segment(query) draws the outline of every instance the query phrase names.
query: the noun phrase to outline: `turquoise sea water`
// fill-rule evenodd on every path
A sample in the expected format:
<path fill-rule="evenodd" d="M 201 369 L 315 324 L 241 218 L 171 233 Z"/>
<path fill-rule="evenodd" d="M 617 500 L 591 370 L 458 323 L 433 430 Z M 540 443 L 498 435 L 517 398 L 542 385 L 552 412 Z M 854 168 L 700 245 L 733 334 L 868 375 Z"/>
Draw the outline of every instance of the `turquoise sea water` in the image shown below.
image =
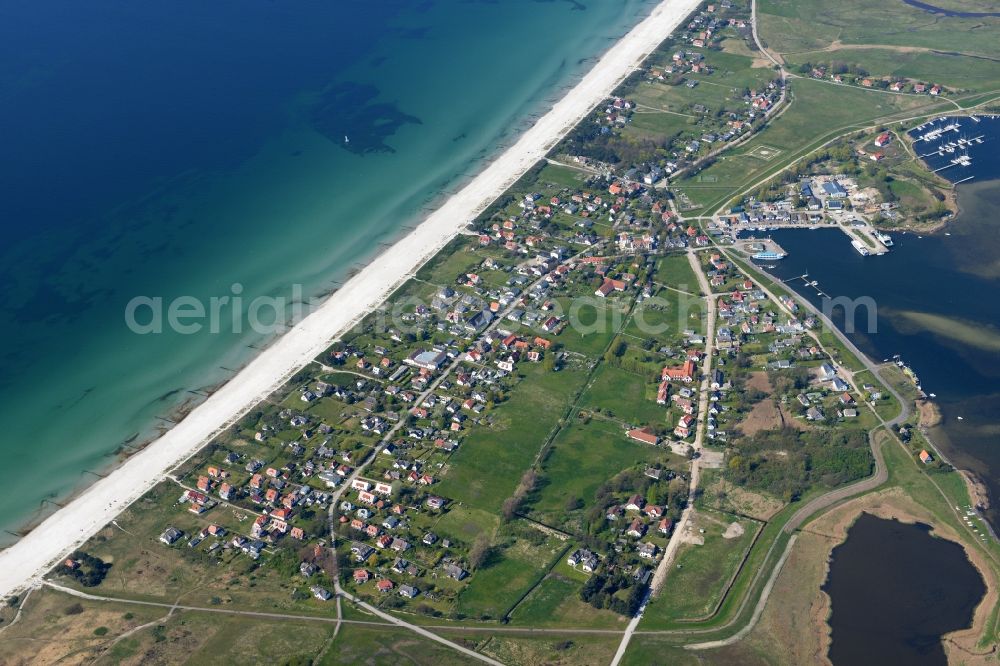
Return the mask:
<path fill-rule="evenodd" d="M 6 3 L 0 10 L 0 122 L 5 129 L 5 158 L 0 165 L 0 322 L 0 419 L 4 425 L 0 454 L 13 464 L 0 503 L 5 528 L 39 516 L 45 498 L 64 496 L 114 461 L 113 451 L 127 438 L 147 439 L 182 402 L 202 399 L 191 391 L 221 383 L 252 355 L 259 336 L 234 333 L 226 322 L 222 333 L 135 335 L 125 326 L 124 307 L 132 297 L 225 296 L 239 282 L 244 297 L 291 294 L 292 284 L 302 284 L 305 297 L 329 291 L 347 272 L 482 165 L 656 4 L 654 0 L 583 1 L 349 0 L 292 3 L 256 0 L 214 2 L 130 3 L 106 0 L 84 3 L 54 1 Z"/>

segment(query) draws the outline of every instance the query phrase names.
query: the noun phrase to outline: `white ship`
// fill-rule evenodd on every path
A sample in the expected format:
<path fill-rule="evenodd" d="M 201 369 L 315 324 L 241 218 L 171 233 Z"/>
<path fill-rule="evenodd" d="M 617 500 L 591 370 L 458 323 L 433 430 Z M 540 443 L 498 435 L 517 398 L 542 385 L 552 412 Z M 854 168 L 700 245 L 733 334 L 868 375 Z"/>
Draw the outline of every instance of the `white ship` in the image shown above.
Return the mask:
<path fill-rule="evenodd" d="M 869 256 L 870 252 L 868 248 L 860 240 L 855 239 L 851 241 L 852 246 L 863 256 Z"/>
<path fill-rule="evenodd" d="M 889 235 L 884 233 L 876 232 L 875 236 L 877 240 L 887 247 L 892 247 L 894 243 Z"/>

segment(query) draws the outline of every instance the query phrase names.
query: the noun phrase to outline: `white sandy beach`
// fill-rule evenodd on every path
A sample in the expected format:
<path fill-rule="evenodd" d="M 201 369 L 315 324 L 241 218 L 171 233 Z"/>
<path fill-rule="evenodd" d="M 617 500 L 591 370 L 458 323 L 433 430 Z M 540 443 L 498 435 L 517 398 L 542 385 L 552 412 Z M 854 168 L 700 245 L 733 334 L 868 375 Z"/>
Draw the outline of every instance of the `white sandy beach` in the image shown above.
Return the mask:
<path fill-rule="evenodd" d="M 237 375 L 168 432 L 49 517 L 16 544 L 0 552 L 0 596 L 7 596 L 30 584 L 163 478 L 164 474 L 189 457 L 322 352 L 354 322 L 376 308 L 400 284 L 425 261 L 447 244 L 460 230 L 536 162 L 625 77 L 698 6 L 698 0 L 666 0 L 607 52 L 588 74 L 512 145 L 471 181 L 407 235 L 365 267 L 304 320 L 257 357 Z"/>

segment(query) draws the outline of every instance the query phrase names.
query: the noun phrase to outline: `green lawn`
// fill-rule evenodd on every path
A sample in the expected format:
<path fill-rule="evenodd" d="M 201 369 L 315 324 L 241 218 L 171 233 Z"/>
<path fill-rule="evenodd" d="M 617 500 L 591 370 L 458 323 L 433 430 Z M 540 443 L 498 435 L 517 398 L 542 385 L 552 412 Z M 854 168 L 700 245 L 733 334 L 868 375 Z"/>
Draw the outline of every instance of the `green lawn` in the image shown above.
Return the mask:
<path fill-rule="evenodd" d="M 656 384 L 653 376 L 644 377 L 604 363 L 596 372 L 592 383 L 582 397 L 579 404 L 581 408 L 593 410 L 599 408 L 606 413 L 610 412 L 614 418 L 635 425 L 664 425 L 666 408 L 655 403 Z"/>
<path fill-rule="evenodd" d="M 762 39 L 770 48 L 782 53 L 808 51 L 829 46 L 835 39 L 845 44 L 868 44 L 919 47 L 975 54 L 995 58 L 1000 56 L 1000 40 L 996 39 L 1000 18 L 944 18 L 907 5 L 900 0 L 886 0 L 876 3 L 859 0 L 843 0 L 833 3 L 820 0 L 761 0 L 759 7 L 759 28 Z"/>
<path fill-rule="evenodd" d="M 661 449 L 629 440 L 620 426 L 594 418 L 588 424 L 576 423 L 564 428 L 556 439 L 542 469 L 543 480 L 540 489 L 532 495 L 531 514 L 543 523 L 574 529 L 578 527 L 583 514 L 592 503 L 597 488 L 619 472 L 638 463 L 659 460 L 664 461 L 671 455 Z M 583 505 L 580 509 L 568 510 L 568 502 L 571 498 L 582 500 Z"/>
<path fill-rule="evenodd" d="M 581 582 L 557 572 L 564 565 L 560 565 L 555 572 L 548 575 L 515 610 L 511 617 L 511 624 L 530 627 L 559 626 L 594 627 L 611 629 L 625 625 L 625 619 L 610 611 L 596 609 L 581 600 L 579 594 L 582 586 Z"/>
<path fill-rule="evenodd" d="M 424 265 L 417 273 L 417 278 L 438 285 L 442 284 L 453 285 L 457 276 L 466 273 L 471 272 L 482 262 L 484 257 L 475 254 L 467 237 L 462 236 L 451 242 L 448 247 Z"/>
<path fill-rule="evenodd" d="M 538 183 L 545 183 L 559 186 L 574 190 L 583 187 L 583 184 L 589 174 L 587 172 L 559 165 L 551 164 L 547 164 L 540 173 L 537 179 Z"/>
<path fill-rule="evenodd" d="M 671 346 L 681 342 L 680 335 L 686 330 L 704 333 L 704 300 L 699 296 L 680 292 L 670 289 L 662 289 L 652 297 L 638 304 L 624 332 L 631 337 L 630 344 L 640 344 L 649 338 L 655 342 L 653 349 L 663 345 Z"/>
<path fill-rule="evenodd" d="M 698 281 L 686 253 L 675 253 L 662 258 L 657 261 L 655 279 L 663 284 L 696 294 L 700 291 Z"/>
<path fill-rule="evenodd" d="M 567 350 L 583 354 L 595 359 L 602 355 L 624 320 L 624 310 L 628 302 L 627 297 L 620 295 L 604 299 L 595 297 L 591 294 L 577 298 L 562 297 L 557 300 L 564 314 L 563 319 L 567 324 L 559 336 L 554 340 L 563 344 Z"/>
<path fill-rule="evenodd" d="M 546 438 L 565 413 L 569 400 L 583 384 L 585 373 L 568 367 L 556 372 L 546 372 L 540 364 L 522 364 L 518 370 L 528 375 L 512 393 L 510 399 L 492 411 L 493 426 L 473 429 L 450 461 L 450 467 L 435 490 L 440 494 L 492 513 L 499 513 L 503 501 L 512 494 L 520 478 L 534 460 Z"/>
<path fill-rule="evenodd" d="M 499 516 L 493 513 L 484 511 L 461 505 L 456 505 L 451 507 L 439 518 L 433 523 L 433 531 L 442 537 L 465 544 L 472 544 L 480 534 L 492 535 L 499 525 Z"/>
<path fill-rule="evenodd" d="M 538 546 L 525 539 L 516 539 L 500 547 L 487 565 L 474 572 L 468 587 L 459 595 L 457 611 L 469 617 L 496 619 L 502 618 L 546 573 L 557 557 L 561 557 L 567 547 L 566 543 L 553 537 L 546 537 Z"/>

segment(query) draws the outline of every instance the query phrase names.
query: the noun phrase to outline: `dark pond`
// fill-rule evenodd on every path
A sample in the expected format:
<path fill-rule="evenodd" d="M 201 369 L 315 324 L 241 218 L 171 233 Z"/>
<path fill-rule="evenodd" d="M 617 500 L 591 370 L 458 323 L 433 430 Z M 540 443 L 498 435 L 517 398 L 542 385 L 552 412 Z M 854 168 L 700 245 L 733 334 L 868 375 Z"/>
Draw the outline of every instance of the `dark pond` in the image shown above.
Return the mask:
<path fill-rule="evenodd" d="M 982 577 L 958 544 L 931 536 L 929 527 L 921 524 L 907 524 L 863 514 L 848 531 L 848 539 L 832 551 L 829 576 L 823 588 L 832 598 L 832 643 L 829 656 L 835 666 L 866 664 L 893 665 L 947 664 L 940 636 L 970 626 L 975 608 L 986 591 Z"/>

